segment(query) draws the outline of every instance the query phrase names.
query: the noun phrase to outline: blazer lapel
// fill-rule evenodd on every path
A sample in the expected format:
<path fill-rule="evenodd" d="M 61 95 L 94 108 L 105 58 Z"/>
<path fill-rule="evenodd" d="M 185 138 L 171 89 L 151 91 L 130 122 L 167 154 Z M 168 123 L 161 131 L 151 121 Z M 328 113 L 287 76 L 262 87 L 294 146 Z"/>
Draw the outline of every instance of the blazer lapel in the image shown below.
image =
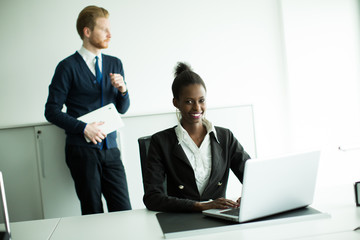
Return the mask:
<path fill-rule="evenodd" d="M 207 185 L 202 195 L 203 196 L 211 196 L 214 189 L 213 187 L 218 185 L 219 181 L 222 177 L 226 169 L 226 165 L 223 160 L 224 158 L 223 154 L 223 150 L 221 146 L 216 139 L 213 133 L 210 133 L 211 139 L 211 144 L 212 164 L 211 171 L 209 180 Z"/>
<path fill-rule="evenodd" d="M 211 143 L 212 159 L 212 163 L 210 179 L 214 177 L 214 174 L 221 172 L 221 173 L 224 171 L 219 171 L 219 170 L 224 168 L 223 159 L 223 150 L 221 146 L 215 138 L 215 137 L 212 132 L 211 135 Z"/>
<path fill-rule="evenodd" d="M 192 168 L 192 167 L 185 153 L 180 144 L 177 143 L 173 150 L 173 155 L 177 158 L 186 163 L 186 164 Z"/>

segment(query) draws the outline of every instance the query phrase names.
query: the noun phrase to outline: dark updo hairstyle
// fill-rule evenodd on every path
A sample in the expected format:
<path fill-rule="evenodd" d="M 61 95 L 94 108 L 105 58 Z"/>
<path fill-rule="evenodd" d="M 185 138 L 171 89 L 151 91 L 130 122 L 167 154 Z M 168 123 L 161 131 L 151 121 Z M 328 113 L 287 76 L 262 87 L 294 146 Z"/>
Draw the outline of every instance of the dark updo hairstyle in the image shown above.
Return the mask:
<path fill-rule="evenodd" d="M 199 84 L 203 86 L 206 92 L 206 87 L 204 82 L 198 74 L 192 71 L 191 67 L 187 64 L 185 63 L 179 62 L 175 68 L 175 72 L 174 74 L 175 78 L 173 82 L 172 87 L 173 96 L 175 99 L 179 99 L 182 89 L 187 86 L 193 84 Z"/>

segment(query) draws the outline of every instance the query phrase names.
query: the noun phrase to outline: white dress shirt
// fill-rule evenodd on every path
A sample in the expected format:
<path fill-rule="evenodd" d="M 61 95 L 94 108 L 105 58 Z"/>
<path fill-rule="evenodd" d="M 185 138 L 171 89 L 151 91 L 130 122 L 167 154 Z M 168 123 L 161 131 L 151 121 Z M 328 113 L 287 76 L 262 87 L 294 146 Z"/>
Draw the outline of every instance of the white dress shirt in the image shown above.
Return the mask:
<path fill-rule="evenodd" d="M 97 56 L 82 46 L 78 52 L 82 57 L 92 73 L 96 76 L 95 67 L 95 63 L 96 59 L 94 58 Z M 101 52 L 98 56 L 99 66 L 101 73 L 102 71 L 102 56 Z"/>
<path fill-rule="evenodd" d="M 217 141 L 217 138 L 215 129 L 210 121 L 203 119 L 203 123 L 207 130 L 207 133 L 199 148 L 191 138 L 186 130 L 181 126 L 180 121 L 175 129 L 175 130 L 179 143 L 183 149 L 194 171 L 196 182 L 200 195 L 203 193 L 208 183 L 211 171 L 211 165 L 212 159 L 211 150 L 210 137 L 209 133 L 214 132 L 215 137 Z"/>

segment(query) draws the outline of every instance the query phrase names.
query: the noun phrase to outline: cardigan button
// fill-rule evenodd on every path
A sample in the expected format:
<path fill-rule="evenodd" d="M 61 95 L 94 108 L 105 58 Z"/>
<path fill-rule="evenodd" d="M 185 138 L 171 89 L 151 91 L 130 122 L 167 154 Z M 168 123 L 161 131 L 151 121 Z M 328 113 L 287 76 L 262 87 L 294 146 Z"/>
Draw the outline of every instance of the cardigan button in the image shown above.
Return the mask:
<path fill-rule="evenodd" d="M 222 186 L 222 182 L 218 182 L 217 186 L 218 184 L 218 186 Z"/>
<path fill-rule="evenodd" d="M 180 190 L 184 189 L 184 186 L 183 185 L 179 185 L 178 187 Z"/>

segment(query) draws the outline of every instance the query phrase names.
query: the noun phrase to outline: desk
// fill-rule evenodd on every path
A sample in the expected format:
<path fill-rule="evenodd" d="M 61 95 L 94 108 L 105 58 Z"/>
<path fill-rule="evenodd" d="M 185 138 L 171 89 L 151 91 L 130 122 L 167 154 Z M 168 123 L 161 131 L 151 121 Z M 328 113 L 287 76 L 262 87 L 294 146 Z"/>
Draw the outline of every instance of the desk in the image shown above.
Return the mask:
<path fill-rule="evenodd" d="M 333 239 L 360 239 L 360 233 L 352 231 L 354 228 L 360 225 L 360 208 L 355 207 L 353 188 L 352 184 L 324 189 L 318 189 L 312 207 L 324 212 L 331 214 L 331 218 L 326 218 L 287 223 L 285 224 L 275 224 L 258 227 L 241 229 L 241 223 L 238 228 L 231 228 L 231 231 L 199 235 L 177 239 L 181 240 L 186 239 L 198 240 L 237 239 L 250 240 L 259 239 L 275 240 L 282 239 L 318 240 Z M 153 240 L 164 239 L 159 225 L 156 218 L 156 212 L 149 211 L 145 209 L 139 209 L 137 210 L 73 217 L 71 217 L 26 222 L 11 223 L 13 240 L 26 240 L 33 239 L 40 240 L 44 239 L 57 240 L 79 240 L 120 239 L 124 240 L 131 239 L 148 239 Z"/>
<path fill-rule="evenodd" d="M 60 218 L 55 218 L 57 219 L 36 220 L 32 221 L 20 222 L 11 223 L 10 226 L 12 234 L 12 240 L 17 240 L 15 239 L 22 240 L 42 240 L 49 239 L 56 228 L 60 220 Z"/>

